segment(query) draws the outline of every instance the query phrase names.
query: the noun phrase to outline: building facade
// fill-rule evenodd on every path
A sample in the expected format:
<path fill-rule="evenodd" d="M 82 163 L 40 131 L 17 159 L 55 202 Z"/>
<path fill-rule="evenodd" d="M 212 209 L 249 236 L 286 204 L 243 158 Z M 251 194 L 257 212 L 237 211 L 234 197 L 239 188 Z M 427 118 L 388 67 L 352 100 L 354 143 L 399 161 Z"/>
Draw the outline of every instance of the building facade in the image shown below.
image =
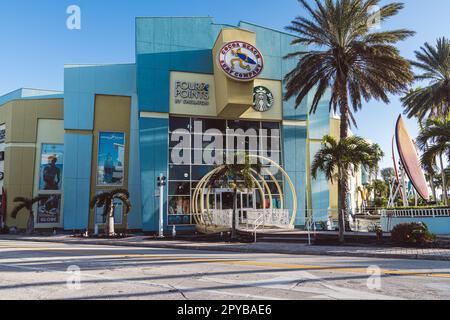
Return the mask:
<path fill-rule="evenodd" d="M 12 197 L 48 194 L 50 203 L 42 210 L 41 228 L 59 228 L 67 230 L 91 230 L 104 222 L 99 209 L 90 210 L 90 199 L 100 192 L 120 188 L 129 189 L 133 206 L 130 215 L 123 215 L 120 204 L 115 209 L 117 229 L 158 231 L 160 194 L 157 180 L 160 175 L 168 178 L 163 197 L 165 227 L 191 228 L 195 223 L 193 216 L 193 194 L 204 176 L 239 153 L 254 154 L 259 157 L 262 166 L 270 171 L 271 161 L 281 165 L 295 190 L 295 195 L 285 176 L 275 171 L 257 179 L 260 183 L 267 180 L 266 188 L 271 200 L 254 190 L 240 192 L 239 207 L 256 209 L 265 207 L 282 208 L 292 211 L 296 207 L 294 226 L 304 227 L 307 215 L 313 214 L 316 220 L 327 220 L 331 211 L 337 207 L 337 188 L 329 184 L 322 174 L 314 181 L 310 174 L 310 165 L 326 133 L 337 136 L 338 122 L 329 112 L 329 103 L 325 98 L 315 114 L 309 115 L 309 100 L 295 108 L 295 100 L 284 101 L 284 76 L 295 67 L 297 61 L 283 58 L 291 52 L 306 49 L 290 45 L 295 37 L 286 33 L 244 22 L 234 26 L 217 24 L 210 18 L 136 18 L 136 63 L 115 65 L 66 65 L 64 72 L 64 93 L 35 92 L 27 97 L 13 93 L 0 98 L 0 123 L 6 126 L 4 188 L 8 199 L 6 213 L 12 210 Z M 225 210 L 231 206 L 230 189 L 217 187 L 209 192 L 208 206 Z M 24 220 L 16 220 L 6 214 L 7 226 L 24 227 Z M 24 123 L 26 128 L 16 140 L 13 134 Z M 18 170 L 27 179 L 16 180 Z M 19 116 L 11 118 L 11 112 L 20 112 Z"/>

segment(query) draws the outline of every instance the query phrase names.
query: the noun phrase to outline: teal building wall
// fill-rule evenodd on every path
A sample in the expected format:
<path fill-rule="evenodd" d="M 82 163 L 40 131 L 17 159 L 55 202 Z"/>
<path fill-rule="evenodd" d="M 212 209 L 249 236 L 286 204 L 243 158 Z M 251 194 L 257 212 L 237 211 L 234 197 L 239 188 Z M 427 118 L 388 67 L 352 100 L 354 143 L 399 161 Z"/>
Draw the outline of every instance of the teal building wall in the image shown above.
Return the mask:
<path fill-rule="evenodd" d="M 212 48 L 221 29 L 225 27 L 236 27 L 256 32 L 257 47 L 265 56 L 265 69 L 259 78 L 282 81 L 287 73 L 295 67 L 296 61 L 283 58 L 294 49 L 290 44 L 296 38 L 289 34 L 241 21 L 237 26 L 215 24 L 212 18 L 136 18 L 136 42 L 137 88 L 140 112 L 169 114 L 170 71 L 194 72 L 213 74 L 213 63 Z M 309 116 L 308 101 L 296 108 L 294 99 L 283 102 L 283 120 L 302 122 L 305 125 L 283 125 L 284 164 L 296 187 L 298 195 L 298 210 L 296 225 L 304 227 L 307 205 L 307 157 L 308 121 L 316 132 L 329 132 L 329 113 L 322 110 L 314 115 Z M 143 218 L 145 230 L 156 230 L 158 219 L 154 216 L 159 214 L 154 203 L 155 199 L 150 199 L 157 192 L 156 177 L 161 173 L 167 174 L 167 163 L 162 164 L 150 161 L 154 152 L 167 153 L 168 130 L 162 128 L 168 124 L 162 123 L 161 119 L 148 118 L 140 118 L 141 176 L 142 194 L 145 194 L 143 204 Z M 312 197 L 316 199 L 326 196 L 325 184 L 321 180 L 313 182 L 318 193 Z M 148 141 L 151 130 L 158 130 L 158 146 L 156 150 Z M 328 197 L 326 202 L 313 202 L 318 206 L 328 208 Z M 292 196 L 288 191 L 286 195 L 287 203 L 292 205 Z M 287 183 L 284 190 L 289 190 Z M 296 50 L 302 49 L 296 46 Z"/>

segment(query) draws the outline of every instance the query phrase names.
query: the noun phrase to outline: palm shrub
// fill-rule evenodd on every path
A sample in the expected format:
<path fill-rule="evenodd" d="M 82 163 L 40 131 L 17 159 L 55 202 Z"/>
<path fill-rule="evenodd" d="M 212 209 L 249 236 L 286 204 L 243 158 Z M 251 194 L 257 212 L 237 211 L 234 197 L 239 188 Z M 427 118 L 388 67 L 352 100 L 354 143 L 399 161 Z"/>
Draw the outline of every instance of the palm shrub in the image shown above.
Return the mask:
<path fill-rule="evenodd" d="M 14 203 L 18 203 L 17 204 L 14 208 L 11 213 L 12 218 L 17 219 L 18 214 L 23 210 L 25 210 L 28 212 L 28 216 L 26 232 L 29 235 L 33 233 L 34 231 L 34 222 L 35 218 L 34 213 L 34 208 L 35 204 L 45 200 L 47 199 L 47 196 L 37 196 L 39 197 L 32 198 L 18 197 L 14 199 Z"/>
<path fill-rule="evenodd" d="M 124 209 L 124 214 L 126 215 L 130 212 L 131 208 L 130 195 L 128 191 L 124 189 L 117 189 L 110 191 L 106 191 L 97 195 L 93 197 L 90 203 L 90 209 L 99 208 L 103 208 L 103 217 L 106 221 L 105 228 L 105 232 L 109 237 L 115 236 L 115 221 L 114 217 L 115 205 L 115 199 L 119 200 L 123 203 Z"/>
<path fill-rule="evenodd" d="M 426 224 L 422 223 L 403 223 L 395 226 L 391 232 L 391 237 L 392 241 L 401 243 L 410 244 L 428 244 L 436 240 L 436 236 L 431 233 L 428 228 Z"/>
<path fill-rule="evenodd" d="M 286 100 L 294 98 L 297 107 L 307 100 L 310 93 L 312 93 L 310 113 L 315 113 L 320 103 L 327 93 L 332 93 L 329 106 L 335 113 L 339 112 L 341 119 L 340 136 L 343 140 L 349 136 L 349 125 L 356 124 L 354 113 L 362 109 L 363 101 L 374 99 L 389 103 L 389 94 L 398 94 L 406 91 L 414 78 L 408 61 L 401 56 L 395 44 L 411 36 L 415 33 L 405 29 L 377 32 L 370 29 L 370 23 L 378 14 L 381 23 L 398 14 L 403 7 L 402 3 L 391 3 L 381 6 L 379 0 L 313 0 L 314 6 L 310 5 L 311 1 L 298 0 L 309 16 L 298 16 L 286 29 L 299 36 L 291 44 L 296 46 L 301 45 L 300 49 L 286 56 L 287 59 L 294 58 L 298 59 L 298 64 L 286 77 Z M 339 191 L 339 210 L 347 210 L 346 197 L 349 188 L 344 182 L 338 186 L 344 189 Z M 347 181 L 347 172 L 343 171 L 340 178 Z M 376 6 L 380 7 L 379 12 L 370 12 Z M 307 50 L 304 46 L 311 46 L 313 50 Z"/>
<path fill-rule="evenodd" d="M 323 138 L 322 147 L 315 156 L 311 168 L 313 179 L 317 178 L 319 171 L 323 172 L 328 180 L 332 182 L 337 181 L 341 186 L 340 190 L 346 190 L 348 183 L 348 173 L 353 173 L 357 171 L 363 166 L 369 168 L 376 168 L 384 155 L 377 144 L 372 145 L 367 142 L 361 137 L 354 136 L 343 139 L 339 141 L 328 135 Z M 339 211 L 339 238 L 340 242 L 344 242 L 345 219 L 344 218 L 345 211 Z"/>

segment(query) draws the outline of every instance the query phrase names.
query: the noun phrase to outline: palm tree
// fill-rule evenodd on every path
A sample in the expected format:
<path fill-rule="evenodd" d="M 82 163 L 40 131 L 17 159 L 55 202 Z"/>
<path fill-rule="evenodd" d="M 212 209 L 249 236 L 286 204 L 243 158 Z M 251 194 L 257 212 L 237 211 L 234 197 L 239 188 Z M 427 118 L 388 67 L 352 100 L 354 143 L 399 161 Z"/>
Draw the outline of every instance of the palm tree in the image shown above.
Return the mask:
<path fill-rule="evenodd" d="M 233 204 L 232 227 L 231 240 L 233 241 L 237 239 L 237 227 L 236 223 L 237 217 L 238 192 L 254 188 L 255 184 L 251 170 L 260 171 L 260 165 L 252 165 L 249 156 L 245 154 L 245 160 L 244 164 L 227 164 L 218 167 L 218 171 L 213 174 L 208 185 L 213 188 L 215 187 L 228 188 L 233 190 Z"/>
<path fill-rule="evenodd" d="M 362 109 L 362 101 L 374 99 L 389 103 L 388 94 L 396 94 L 406 91 L 414 78 L 408 61 L 400 56 L 399 50 L 393 45 L 415 34 L 407 29 L 378 32 L 371 32 L 369 23 L 378 15 L 381 23 L 397 14 L 404 6 L 400 3 L 393 3 L 380 7 L 379 12 L 371 12 L 371 9 L 379 5 L 380 0 L 314 0 L 315 9 L 305 0 L 298 0 L 311 17 L 297 17 L 287 29 L 300 36 L 293 41 L 291 45 L 304 45 L 313 47 L 312 51 L 302 50 L 289 54 L 285 58 L 298 58 L 299 62 L 294 70 L 286 75 L 286 100 L 295 96 L 297 107 L 314 91 L 310 113 L 315 113 L 320 102 L 327 92 L 331 91 L 330 107 L 336 114 L 338 110 L 341 117 L 340 137 L 345 140 L 349 135 L 349 126 L 356 123 L 353 113 Z M 349 189 L 345 182 L 339 186 L 339 208 L 345 211 L 347 206 L 345 199 Z M 347 181 L 348 172 L 341 172 L 342 180 Z"/>
<path fill-rule="evenodd" d="M 97 195 L 91 200 L 90 205 L 90 209 L 99 208 L 103 208 L 103 217 L 106 222 L 105 230 L 108 236 L 115 236 L 115 228 L 114 213 L 116 205 L 115 204 L 115 199 L 120 200 L 123 204 L 125 208 L 124 214 L 126 215 L 131 211 L 130 195 L 128 191 L 124 189 L 116 189 L 111 191 L 107 191 Z"/>
<path fill-rule="evenodd" d="M 436 190 L 436 183 L 435 183 L 437 167 L 435 163 L 437 161 L 426 162 L 424 161 L 429 161 L 429 159 L 422 159 L 422 164 L 425 174 L 426 178 L 429 182 L 431 189 L 432 193 L 433 201 L 438 202 Z M 424 147 L 426 148 L 425 151 L 428 147 L 428 146 Z"/>
<path fill-rule="evenodd" d="M 450 41 L 444 37 L 438 39 L 435 47 L 426 42 L 420 51 L 415 51 L 416 61 L 411 62 L 413 66 L 424 72 L 415 76 L 416 80 L 429 82 L 428 86 L 415 89 L 410 91 L 402 100 L 403 104 L 405 108 L 405 112 L 409 118 L 417 117 L 421 121 L 431 116 L 440 117 L 446 117 L 449 111 L 448 107 L 450 103 Z"/>
<path fill-rule="evenodd" d="M 395 177 L 395 169 L 393 168 L 385 168 L 381 170 L 381 176 L 384 181 L 389 185 Z"/>
<path fill-rule="evenodd" d="M 422 130 L 417 140 L 419 148 L 424 151 L 422 158 L 422 162 L 424 165 L 431 164 L 435 164 L 438 157 L 440 161 L 442 185 L 443 194 L 445 205 L 449 206 L 448 195 L 448 189 L 445 169 L 450 161 L 450 115 L 444 118 L 433 117 L 427 120 L 425 127 Z M 443 156 L 447 157 L 447 163 L 445 166 Z"/>
<path fill-rule="evenodd" d="M 379 162 L 384 155 L 380 150 L 379 146 L 370 144 L 360 137 L 354 136 L 342 139 L 338 142 L 332 137 L 327 135 L 323 138 L 322 147 L 315 156 L 311 169 L 313 178 L 316 179 L 319 171 L 323 172 L 328 180 L 332 182 L 336 180 L 341 184 L 348 184 L 347 180 L 349 172 L 357 172 L 361 166 L 373 169 L 377 167 Z M 339 239 L 341 243 L 344 242 L 345 221 L 343 211 L 339 211 Z"/>
<path fill-rule="evenodd" d="M 18 197 L 14 199 L 14 202 L 17 203 L 17 204 L 11 213 L 12 218 L 16 219 L 18 214 L 24 209 L 28 211 L 28 217 L 26 233 L 29 235 L 33 233 L 34 231 L 34 212 L 33 208 L 36 203 L 49 199 L 48 198 L 47 196 L 37 196 L 39 197 L 32 198 Z"/>

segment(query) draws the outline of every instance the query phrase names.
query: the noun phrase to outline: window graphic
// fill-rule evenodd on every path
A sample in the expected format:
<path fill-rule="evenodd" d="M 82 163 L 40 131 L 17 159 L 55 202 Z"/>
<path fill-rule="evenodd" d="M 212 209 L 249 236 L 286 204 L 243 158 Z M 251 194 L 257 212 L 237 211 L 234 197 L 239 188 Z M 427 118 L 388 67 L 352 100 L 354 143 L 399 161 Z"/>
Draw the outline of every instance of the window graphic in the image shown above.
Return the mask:
<path fill-rule="evenodd" d="M 42 191 L 62 191 L 62 178 L 64 163 L 64 145 L 60 144 L 42 144 L 41 148 L 40 173 L 40 178 L 39 189 Z"/>
<path fill-rule="evenodd" d="M 124 182 L 124 169 L 125 147 L 125 133 L 108 133 L 102 132 L 99 137 L 98 159 L 97 170 L 97 186 L 123 186 Z"/>

